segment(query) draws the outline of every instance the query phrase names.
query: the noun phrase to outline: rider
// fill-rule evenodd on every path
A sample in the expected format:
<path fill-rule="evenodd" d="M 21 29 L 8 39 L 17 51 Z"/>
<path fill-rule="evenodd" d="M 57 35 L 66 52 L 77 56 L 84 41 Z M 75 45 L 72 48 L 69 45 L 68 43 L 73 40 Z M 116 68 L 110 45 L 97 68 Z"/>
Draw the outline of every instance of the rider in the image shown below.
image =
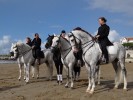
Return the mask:
<path fill-rule="evenodd" d="M 61 31 L 61 36 L 66 39 L 68 40 L 68 36 L 66 35 L 66 31 L 64 30 Z"/>
<path fill-rule="evenodd" d="M 108 52 L 106 47 L 112 45 L 114 45 L 109 41 L 108 37 L 110 29 L 110 27 L 106 24 L 107 20 L 103 17 L 100 17 L 99 20 L 100 27 L 98 28 L 98 32 L 96 36 L 94 37 L 97 38 L 99 43 L 100 43 L 102 52 L 104 56 L 105 60 L 106 65 L 109 61 Z"/>
<path fill-rule="evenodd" d="M 40 60 L 41 56 L 40 51 L 41 53 L 41 39 L 39 38 L 39 34 L 37 33 L 35 33 L 35 37 L 32 42 L 32 45 L 33 53 L 35 57 L 35 60 L 36 58 L 39 66 L 40 64 Z"/>
<path fill-rule="evenodd" d="M 26 39 L 26 44 L 30 46 L 31 47 L 32 47 L 32 43 L 30 38 L 28 36 Z"/>

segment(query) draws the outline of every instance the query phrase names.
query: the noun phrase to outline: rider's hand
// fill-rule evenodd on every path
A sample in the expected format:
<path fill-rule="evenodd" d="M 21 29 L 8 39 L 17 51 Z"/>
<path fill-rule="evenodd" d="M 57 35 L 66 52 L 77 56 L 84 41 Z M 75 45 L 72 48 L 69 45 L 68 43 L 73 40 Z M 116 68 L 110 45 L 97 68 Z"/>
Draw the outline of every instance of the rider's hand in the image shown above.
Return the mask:
<path fill-rule="evenodd" d="M 97 40 L 100 36 L 101 35 L 96 35 L 95 37 Z"/>
<path fill-rule="evenodd" d="M 34 47 L 36 46 L 32 46 L 32 49 L 36 48 Z"/>

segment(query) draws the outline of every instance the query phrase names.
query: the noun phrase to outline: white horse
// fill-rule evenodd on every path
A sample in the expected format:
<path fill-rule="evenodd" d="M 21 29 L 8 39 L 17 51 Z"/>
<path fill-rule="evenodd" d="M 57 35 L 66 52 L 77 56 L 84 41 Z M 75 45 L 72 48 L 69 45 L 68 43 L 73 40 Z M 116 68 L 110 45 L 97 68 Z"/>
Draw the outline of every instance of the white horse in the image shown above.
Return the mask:
<path fill-rule="evenodd" d="M 90 92 L 88 93 L 92 94 L 94 93 L 95 85 L 95 79 L 96 65 L 97 63 L 100 59 L 102 55 L 102 53 L 99 47 L 99 44 L 93 40 L 93 37 L 87 32 L 80 28 L 81 29 L 76 28 L 76 29 L 69 33 L 70 42 L 72 46 L 73 52 L 77 51 L 76 52 L 80 49 L 84 50 L 83 51 L 82 57 L 85 63 L 85 65 L 89 73 L 88 76 L 89 82 L 88 87 L 86 91 L 86 92 Z M 118 88 L 119 85 L 121 81 L 121 78 L 125 79 L 124 80 L 124 88 L 122 89 L 126 90 L 127 88 L 126 70 L 125 65 L 125 48 L 119 43 L 116 42 L 112 45 L 114 46 L 110 46 L 106 49 L 108 49 L 109 57 L 109 62 L 112 63 L 116 73 L 115 82 L 115 87 L 113 88 Z"/>
<path fill-rule="evenodd" d="M 72 48 L 69 41 L 66 39 L 60 36 L 57 36 L 55 35 L 52 41 L 52 47 L 54 48 L 58 47 L 56 48 L 60 48 L 61 55 L 62 61 L 63 62 L 65 66 L 64 66 L 67 72 L 67 82 L 65 86 L 66 87 L 70 86 L 69 85 L 69 76 L 71 79 L 71 83 L 70 88 L 73 88 L 74 87 L 73 78 L 74 77 L 75 78 L 77 77 L 72 75 L 74 75 L 73 72 L 74 66 L 76 62 L 76 59 L 73 53 Z M 97 73 L 98 75 L 98 83 L 100 83 L 100 74 L 99 76 L 100 72 L 99 74 L 99 68 Z M 79 65 L 76 67 L 80 67 L 81 66 L 79 62 L 77 65 Z"/>
<path fill-rule="evenodd" d="M 64 38 L 60 37 L 62 36 L 57 36 L 55 35 L 52 41 L 52 47 L 54 51 L 54 48 L 60 48 L 61 55 L 62 61 L 65 66 L 64 66 L 67 72 L 67 82 L 65 86 L 66 88 L 69 87 L 69 81 L 70 83 L 69 78 L 70 76 L 71 80 L 71 83 L 70 88 L 73 88 L 74 85 L 73 80 L 73 69 L 76 62 L 76 59 L 74 55 L 70 44 L 69 41 Z"/>
<path fill-rule="evenodd" d="M 34 61 L 35 60 L 32 53 L 32 48 L 26 44 L 18 42 L 19 43 L 12 44 L 10 52 L 11 54 L 11 58 L 16 59 L 17 59 L 20 71 L 19 70 L 20 75 L 19 73 L 19 78 L 18 78 L 20 81 L 22 72 L 22 67 L 24 64 L 24 78 L 27 84 L 28 81 L 29 83 L 29 74 L 30 68 Z M 52 79 L 53 71 L 53 52 L 52 54 L 51 50 L 43 50 L 44 56 L 44 58 L 41 58 L 40 62 L 41 64 L 46 63 L 47 66 L 49 71 L 49 77 L 50 81 Z M 33 68 L 33 73 L 32 77 L 34 77 L 35 71 L 36 68 L 37 70 L 37 78 L 39 78 L 39 66 L 36 61 Z"/>

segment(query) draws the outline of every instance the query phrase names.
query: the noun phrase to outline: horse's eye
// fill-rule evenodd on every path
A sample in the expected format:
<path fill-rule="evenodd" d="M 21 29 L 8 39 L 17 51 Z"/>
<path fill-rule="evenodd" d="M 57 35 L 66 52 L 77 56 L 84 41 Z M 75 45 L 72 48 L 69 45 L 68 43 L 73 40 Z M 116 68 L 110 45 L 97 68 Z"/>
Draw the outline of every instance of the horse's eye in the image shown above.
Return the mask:
<path fill-rule="evenodd" d="M 16 48 L 15 52 L 19 51 L 17 50 Z"/>
<path fill-rule="evenodd" d="M 59 41 L 60 40 L 55 41 L 58 43 Z"/>
<path fill-rule="evenodd" d="M 71 42 L 74 42 L 74 40 L 71 40 Z"/>

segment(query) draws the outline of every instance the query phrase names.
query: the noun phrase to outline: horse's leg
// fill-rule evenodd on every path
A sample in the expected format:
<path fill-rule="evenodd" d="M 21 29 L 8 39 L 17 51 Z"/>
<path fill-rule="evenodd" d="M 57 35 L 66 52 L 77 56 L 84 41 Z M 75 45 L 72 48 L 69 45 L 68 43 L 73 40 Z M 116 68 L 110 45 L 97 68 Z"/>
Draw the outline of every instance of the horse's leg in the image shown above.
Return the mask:
<path fill-rule="evenodd" d="M 96 84 L 100 85 L 100 78 L 101 74 L 100 67 L 98 64 L 96 71 L 96 78 L 98 81 L 98 83 Z"/>
<path fill-rule="evenodd" d="M 18 64 L 19 66 L 19 75 L 18 80 L 20 81 L 21 80 L 22 72 L 22 64 Z"/>
<path fill-rule="evenodd" d="M 36 77 L 35 76 L 35 67 L 37 66 L 31 66 L 32 70 L 32 78 Z"/>
<path fill-rule="evenodd" d="M 52 63 L 48 64 L 50 65 L 50 80 L 52 80 L 53 72 L 53 60 Z"/>
<path fill-rule="evenodd" d="M 67 81 L 65 85 L 66 88 L 68 88 L 69 82 L 69 67 L 66 68 L 67 76 Z"/>
<path fill-rule="evenodd" d="M 96 66 L 95 63 L 93 63 L 90 65 L 91 69 L 90 71 L 91 75 L 91 81 L 92 85 L 90 86 L 92 86 L 90 92 L 88 93 L 93 94 L 94 93 L 95 85 L 95 75 L 96 69 L 95 71 Z"/>
<path fill-rule="evenodd" d="M 73 69 L 73 73 L 74 81 L 76 81 L 76 73 L 77 75 L 76 71 L 75 66 L 76 68 L 76 64 L 75 64 Z"/>
<path fill-rule="evenodd" d="M 27 84 L 29 81 L 29 71 L 30 65 L 28 64 L 24 64 L 24 65 L 26 68 L 26 80 L 25 80 Z"/>
<path fill-rule="evenodd" d="M 120 60 L 119 58 L 120 67 L 121 65 L 122 74 L 119 74 L 122 75 L 123 73 L 124 81 L 124 85 L 123 89 L 126 90 L 127 90 L 127 72 L 125 66 L 125 58 L 121 58 Z M 123 76 L 119 76 L 121 77 Z M 121 80 L 120 79 L 120 81 L 121 81 Z"/>
<path fill-rule="evenodd" d="M 78 69 L 77 82 L 79 80 L 81 68 L 80 65 Z"/>
<path fill-rule="evenodd" d="M 57 61 L 53 61 L 55 62 L 55 65 L 57 73 L 57 83 L 59 84 L 60 79 L 59 72 L 59 65 Z"/>
<path fill-rule="evenodd" d="M 100 78 L 101 80 L 101 72 L 100 67 L 99 65 L 98 74 L 98 84 L 99 86 L 101 82 Z"/>
<path fill-rule="evenodd" d="M 62 74 L 63 70 L 63 66 L 62 61 L 59 65 L 59 72 L 60 76 L 59 74 L 60 82 L 61 85 L 63 80 Z"/>
<path fill-rule="evenodd" d="M 72 89 L 74 87 L 73 76 L 73 65 L 71 64 L 70 63 L 69 72 L 71 80 L 71 84 L 70 88 Z"/>
<path fill-rule="evenodd" d="M 48 79 L 51 80 L 52 80 L 53 70 L 53 62 L 51 63 L 52 62 L 47 62 L 46 64 L 49 72 L 48 75 L 49 73 Z"/>
<path fill-rule="evenodd" d="M 39 79 L 39 65 L 34 66 L 36 67 L 37 73 L 37 79 Z"/>
<path fill-rule="evenodd" d="M 119 68 L 118 64 L 118 60 L 114 60 L 112 63 L 114 69 L 116 74 L 115 77 L 115 84 L 114 88 L 117 89 L 119 85 L 120 84 L 118 80 L 119 80 L 119 78 L 120 70 L 118 70 Z"/>
<path fill-rule="evenodd" d="M 24 80 L 26 80 L 26 66 L 24 64 Z"/>
<path fill-rule="evenodd" d="M 86 92 L 90 92 L 91 86 L 91 79 L 90 75 L 91 77 L 90 71 L 90 67 L 86 64 L 85 63 L 88 73 L 88 87 L 86 91 Z"/>

